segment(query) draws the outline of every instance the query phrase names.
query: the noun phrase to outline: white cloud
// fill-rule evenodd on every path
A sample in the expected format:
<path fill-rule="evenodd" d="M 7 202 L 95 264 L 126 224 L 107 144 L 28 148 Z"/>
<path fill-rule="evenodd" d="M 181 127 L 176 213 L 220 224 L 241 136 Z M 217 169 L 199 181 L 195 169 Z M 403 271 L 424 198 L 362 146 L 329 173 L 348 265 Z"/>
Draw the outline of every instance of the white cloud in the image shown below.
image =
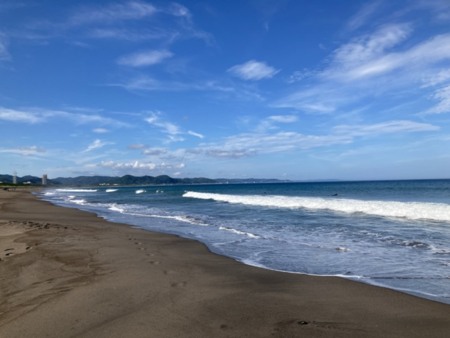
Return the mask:
<path fill-rule="evenodd" d="M 103 161 L 95 166 L 110 169 L 118 172 L 129 173 L 139 173 L 143 174 L 154 171 L 165 172 L 169 170 L 177 170 L 181 169 L 185 167 L 184 163 L 164 163 L 147 162 L 136 160 L 132 161 L 125 162 L 113 161 Z"/>
<path fill-rule="evenodd" d="M 226 138 L 221 144 L 210 144 L 201 146 L 198 150 L 209 156 L 218 157 L 225 157 L 236 158 L 252 156 L 263 154 L 275 153 L 299 150 L 303 150 L 332 145 L 350 143 L 353 139 L 345 135 L 307 135 L 295 132 L 287 132 L 284 131 L 275 133 L 260 132 L 241 134 Z"/>
<path fill-rule="evenodd" d="M 121 27 L 103 27 L 101 28 L 94 28 L 90 30 L 88 34 L 90 38 L 101 39 L 113 39 L 129 41 L 134 42 L 138 42 L 150 40 L 164 39 L 170 42 L 177 34 L 176 32 L 160 30 L 156 29 L 134 29 L 129 27 L 125 28 Z"/>
<path fill-rule="evenodd" d="M 153 170 L 158 166 L 154 163 L 148 162 L 142 162 L 135 160 L 137 161 L 127 162 L 106 161 L 102 161 L 99 165 L 100 167 L 113 169 L 114 170 L 126 170 L 130 169 L 149 170 Z"/>
<path fill-rule="evenodd" d="M 269 133 L 267 129 L 250 133 L 245 133 L 229 137 L 225 139 L 220 143 L 215 143 L 203 144 L 196 149 L 197 153 L 215 157 L 239 158 L 252 156 L 263 154 L 276 153 L 312 149 L 336 145 L 349 144 L 353 143 L 356 137 L 378 137 L 387 134 L 400 134 L 420 132 L 432 132 L 441 129 L 434 125 L 406 120 L 395 120 L 376 124 L 368 125 L 341 125 L 333 128 L 332 133 L 327 135 L 309 135 L 296 132 L 292 132 L 282 131 L 274 133 Z"/>
<path fill-rule="evenodd" d="M 397 45 L 408 37 L 411 32 L 410 26 L 405 24 L 397 24 L 395 25 L 383 26 L 371 35 L 365 36 L 357 39 L 338 48 L 333 54 L 333 58 L 330 67 L 323 72 L 322 76 L 338 79 L 344 79 L 353 80 L 361 77 L 375 75 L 391 70 L 399 66 L 397 54 L 385 55 L 386 50 L 390 49 Z"/>
<path fill-rule="evenodd" d="M 260 80 L 264 79 L 271 78 L 276 75 L 279 71 L 263 62 L 260 62 L 255 60 L 251 60 L 243 64 L 236 65 L 228 69 L 228 73 L 229 72 L 238 77 L 245 80 Z"/>
<path fill-rule="evenodd" d="M 150 156 L 160 156 L 167 155 L 168 153 L 168 151 L 166 149 L 162 148 L 145 148 L 142 153 L 145 155 Z"/>
<path fill-rule="evenodd" d="M 174 55 L 170 51 L 164 50 L 152 50 L 154 51 L 149 51 L 137 53 L 121 57 L 118 61 L 119 64 L 122 65 L 134 67 L 141 67 L 153 65 L 160 63 L 166 59 L 171 57 Z"/>
<path fill-rule="evenodd" d="M 383 134 L 392 133 L 404 133 L 417 132 L 436 131 L 441 128 L 427 123 L 421 123 L 413 121 L 405 120 L 395 120 L 376 124 L 368 125 L 345 125 L 335 126 L 334 131 L 338 134 L 344 134 L 350 136 L 375 136 Z"/>
<path fill-rule="evenodd" d="M 255 130 L 259 132 L 264 132 L 272 129 L 276 129 L 278 128 L 277 124 L 291 124 L 297 122 L 298 118 L 296 115 L 272 115 L 262 120 L 257 126 Z"/>
<path fill-rule="evenodd" d="M 5 61 L 10 59 L 10 55 L 7 47 L 7 43 L 6 39 L 3 34 L 0 33 L 0 61 Z"/>
<path fill-rule="evenodd" d="M 427 113 L 436 114 L 446 113 L 450 113 L 450 85 L 447 86 L 443 87 L 436 90 L 436 92 L 432 95 L 432 99 L 433 99 L 439 102 L 433 107 L 428 110 Z"/>
<path fill-rule="evenodd" d="M 298 119 L 299 118 L 295 115 L 272 115 L 274 116 L 269 116 L 269 120 L 280 123 L 292 123 L 297 121 Z"/>
<path fill-rule="evenodd" d="M 102 128 L 94 128 L 93 131 L 95 133 L 101 134 L 106 133 L 110 132 L 109 131 L 108 129 Z"/>
<path fill-rule="evenodd" d="M 435 69 L 428 69 L 433 65 L 450 59 L 450 34 L 445 34 L 434 37 L 411 48 L 405 51 L 387 54 L 360 64 L 354 67 L 349 61 L 346 74 L 342 71 L 333 72 L 331 75 L 338 75 L 341 79 L 348 80 L 356 80 L 362 78 L 381 75 L 398 70 L 405 70 L 408 72 L 403 76 L 412 76 L 411 71 L 414 70 L 420 77 L 420 71 L 427 72 L 428 70 L 435 71 Z M 416 82 L 422 80 L 415 78 Z"/>
<path fill-rule="evenodd" d="M 186 132 L 184 131 L 178 126 L 170 122 L 166 121 L 161 118 L 162 113 L 157 111 L 158 112 L 150 112 L 150 114 L 147 118 L 143 119 L 148 123 L 160 129 L 164 133 L 168 135 L 168 140 L 171 142 L 177 142 L 182 141 L 185 139 L 179 135 L 185 135 L 185 134 L 193 136 L 201 139 L 205 137 L 201 134 L 190 130 Z"/>
<path fill-rule="evenodd" d="M 450 81 L 450 69 L 443 69 L 436 73 L 431 74 L 426 77 L 428 78 L 423 79 L 423 83 L 424 82 L 422 86 L 423 88 L 432 87 L 448 81 L 449 79 Z"/>
<path fill-rule="evenodd" d="M 146 122 L 156 127 L 160 128 L 163 132 L 168 134 L 171 135 L 177 135 L 181 133 L 180 128 L 176 125 L 172 123 L 162 120 L 160 116 L 162 114 L 159 112 L 151 112 L 150 116 L 144 119 Z"/>
<path fill-rule="evenodd" d="M 351 18 L 347 24 L 347 29 L 350 30 L 355 30 L 359 28 L 368 22 L 370 19 L 379 8 L 380 7 L 382 2 L 380 1 L 371 1 L 370 3 L 364 4 L 362 8 Z"/>
<path fill-rule="evenodd" d="M 111 4 L 103 7 L 94 7 L 92 6 L 83 8 L 72 16 L 69 21 L 74 25 L 80 25 L 96 23 L 114 23 L 118 21 L 131 20 L 137 20 L 152 16 L 157 12 L 157 9 L 152 5 L 143 1 L 127 1 L 127 2 Z"/>
<path fill-rule="evenodd" d="M 7 149 L 0 149 L 0 153 L 10 153 L 23 156 L 36 156 L 42 154 L 46 152 L 46 150 L 37 146 L 32 146 L 28 147 L 24 147 Z"/>
<path fill-rule="evenodd" d="M 182 5 L 177 3 L 172 3 L 169 7 L 168 12 L 172 15 L 179 17 L 184 17 L 190 19 L 192 16 L 189 10 L 189 9 Z"/>
<path fill-rule="evenodd" d="M 362 102 L 365 106 L 369 97 L 380 97 L 384 95 L 389 99 L 396 99 L 395 97 L 407 92 L 423 95 L 423 98 L 437 100 L 439 104 L 425 112 L 445 113 L 447 103 L 445 90 L 437 88 L 431 96 L 428 91 L 420 93 L 421 88 L 431 88 L 438 85 L 446 84 L 450 79 L 450 73 L 448 66 L 450 59 L 450 34 L 438 35 L 418 42 L 410 40 L 412 26 L 408 24 L 393 24 L 382 26 L 373 33 L 354 39 L 338 48 L 331 54 L 329 63 L 321 72 L 317 72 L 305 85 L 297 87 L 294 91 L 274 103 L 274 107 L 293 108 L 306 112 L 315 113 L 333 113 Z"/>
<path fill-rule="evenodd" d="M 195 137 L 202 139 L 204 138 L 204 135 L 201 134 L 193 131 L 190 131 L 190 130 L 186 133 L 188 134 Z"/>
<path fill-rule="evenodd" d="M 83 152 L 89 152 L 93 150 L 101 148 L 109 144 L 111 144 L 110 143 L 102 141 L 98 139 L 96 139 L 89 145 L 88 146 Z"/>
<path fill-rule="evenodd" d="M 44 120 L 43 117 L 38 114 L 31 112 L 19 110 L 11 109 L 0 107 L 0 120 L 3 120 L 12 122 L 16 122 L 35 123 L 41 122 Z"/>

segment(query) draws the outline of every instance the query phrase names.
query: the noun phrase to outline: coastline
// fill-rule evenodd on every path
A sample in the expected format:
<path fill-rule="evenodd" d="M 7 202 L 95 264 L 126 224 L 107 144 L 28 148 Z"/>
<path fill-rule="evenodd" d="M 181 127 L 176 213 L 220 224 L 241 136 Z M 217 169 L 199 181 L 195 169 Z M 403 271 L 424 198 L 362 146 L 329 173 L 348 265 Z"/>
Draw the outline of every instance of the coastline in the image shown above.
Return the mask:
<path fill-rule="evenodd" d="M 335 277 L 322 277 L 284 273 L 252 267 L 212 253 L 201 243 L 171 235 L 150 232 L 122 224 L 111 223 L 93 214 L 76 209 L 59 207 L 39 199 L 28 192 L 19 191 L 0 191 L 0 336 L 11 337 L 66 337 L 71 336 L 94 337 L 296 337 L 304 336 L 315 337 L 443 337 L 450 332 L 450 306 L 395 291 Z"/>

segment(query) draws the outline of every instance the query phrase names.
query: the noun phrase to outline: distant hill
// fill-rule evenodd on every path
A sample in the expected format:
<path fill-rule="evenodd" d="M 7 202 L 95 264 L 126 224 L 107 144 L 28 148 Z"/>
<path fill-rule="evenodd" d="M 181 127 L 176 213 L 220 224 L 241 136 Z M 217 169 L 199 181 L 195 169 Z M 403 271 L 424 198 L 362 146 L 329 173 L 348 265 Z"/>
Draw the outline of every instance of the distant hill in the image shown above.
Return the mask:
<path fill-rule="evenodd" d="M 125 175 L 120 177 L 110 176 L 89 176 L 67 177 L 60 177 L 47 180 L 47 185 L 52 186 L 58 185 L 61 186 L 83 186 L 116 185 L 124 186 L 133 185 L 151 185 L 174 184 L 225 184 L 248 183 L 269 183 L 288 182 L 274 179 L 255 179 L 251 178 L 245 179 L 227 179 L 223 178 L 219 179 L 212 179 L 200 177 L 198 178 L 173 178 L 167 175 L 153 176 L 141 176 Z M 17 177 L 17 183 L 22 184 L 41 185 L 42 181 L 40 177 L 37 177 L 28 175 L 23 177 Z M 12 184 L 13 180 L 13 175 L 0 175 L 0 183 L 7 184 Z"/>
<path fill-rule="evenodd" d="M 197 184 L 216 183 L 216 181 L 208 178 L 175 178 L 165 175 L 155 176 L 157 177 L 149 176 L 138 176 L 126 175 L 121 177 L 101 176 L 82 176 L 71 178 L 62 178 L 62 177 L 50 180 L 52 184 L 71 186 L 100 185 L 150 185 L 173 184 Z"/>
<path fill-rule="evenodd" d="M 21 177 L 17 177 L 17 183 L 20 184 L 26 184 L 37 185 L 42 183 L 42 178 L 28 175 Z M 13 176 L 11 175 L 0 175 L 0 183 L 7 184 L 12 184 L 13 182 Z"/>

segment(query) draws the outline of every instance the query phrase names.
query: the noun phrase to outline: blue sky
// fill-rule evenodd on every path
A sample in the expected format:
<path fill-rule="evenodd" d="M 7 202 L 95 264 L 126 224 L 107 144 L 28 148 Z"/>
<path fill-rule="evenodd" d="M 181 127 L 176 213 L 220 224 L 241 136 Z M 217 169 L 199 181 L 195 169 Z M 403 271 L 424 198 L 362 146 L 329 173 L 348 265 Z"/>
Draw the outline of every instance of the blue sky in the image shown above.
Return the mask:
<path fill-rule="evenodd" d="M 448 178 L 450 173 L 450 2 L 446 0 L 302 1 L 272 0 L 114 1 L 1 0 L 0 5 L 0 173 L 41 175 L 46 172 L 50 177 L 88 175 L 169 175 L 175 177 L 277 178 L 294 180 Z"/>

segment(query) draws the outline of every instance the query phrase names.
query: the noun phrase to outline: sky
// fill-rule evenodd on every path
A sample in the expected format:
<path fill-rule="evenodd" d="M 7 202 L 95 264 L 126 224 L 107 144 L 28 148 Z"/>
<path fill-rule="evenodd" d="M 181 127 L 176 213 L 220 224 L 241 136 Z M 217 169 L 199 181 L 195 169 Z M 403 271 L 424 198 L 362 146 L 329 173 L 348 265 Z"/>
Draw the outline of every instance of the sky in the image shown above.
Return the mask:
<path fill-rule="evenodd" d="M 174 177 L 241 178 L 271 178 L 295 180 L 341 179 L 352 180 L 450 178 L 450 0 L 375 0 L 371 1 L 305 0 L 188 0 L 184 1 L 102 0 L 0 0 L 0 173 L 39 176 L 45 173 L 50 178 L 86 175 L 168 175 Z"/>

